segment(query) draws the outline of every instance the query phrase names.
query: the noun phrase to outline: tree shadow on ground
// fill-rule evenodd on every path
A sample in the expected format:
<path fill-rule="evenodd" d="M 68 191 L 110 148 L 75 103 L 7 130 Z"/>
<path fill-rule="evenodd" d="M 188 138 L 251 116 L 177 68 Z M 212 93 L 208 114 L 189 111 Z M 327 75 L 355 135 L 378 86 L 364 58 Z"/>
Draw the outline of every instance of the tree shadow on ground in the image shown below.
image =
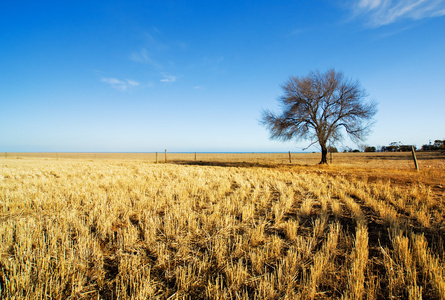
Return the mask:
<path fill-rule="evenodd" d="M 182 165 L 207 166 L 231 167 L 240 167 L 249 168 L 253 167 L 270 168 L 275 168 L 281 166 L 280 164 L 265 163 L 253 162 L 248 162 L 242 161 L 244 162 L 222 161 L 195 161 L 177 160 L 173 160 L 175 161 L 170 161 L 170 163 Z"/>

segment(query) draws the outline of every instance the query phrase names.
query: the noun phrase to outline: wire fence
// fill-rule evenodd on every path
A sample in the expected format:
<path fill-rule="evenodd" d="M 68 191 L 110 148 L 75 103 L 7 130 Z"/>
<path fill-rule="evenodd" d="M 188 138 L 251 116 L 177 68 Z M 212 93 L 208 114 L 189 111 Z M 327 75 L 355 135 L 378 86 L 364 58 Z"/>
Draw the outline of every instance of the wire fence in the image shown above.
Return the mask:
<path fill-rule="evenodd" d="M 1 158 L 12 159 L 24 159 L 28 158 L 41 159 L 71 159 L 94 160 L 142 160 L 157 163 L 220 163 L 227 163 L 231 162 L 235 163 L 284 164 L 296 163 L 303 160 L 309 163 L 317 163 L 320 159 L 320 153 L 299 153 L 285 152 L 271 153 L 253 152 L 229 153 L 188 152 L 184 153 L 161 151 L 163 152 L 135 153 L 110 153 L 106 152 L 98 153 L 62 152 L 39 152 L 35 153 L 15 152 L 4 152 Z"/>
<path fill-rule="evenodd" d="M 67 152 L 28 153 L 22 152 L 6 152 L 0 153 L 0 159 L 28 159 L 57 160 L 72 159 L 92 161 L 114 161 L 118 160 L 133 161 L 143 161 L 149 163 L 170 163 L 196 165 L 216 165 L 226 166 L 257 165 L 261 166 L 282 164 L 289 165 L 315 165 L 319 163 L 321 159 L 321 153 L 304 153 L 290 152 L 268 153 L 257 152 L 241 153 L 217 153 L 195 152 L 180 153 L 163 151 L 161 152 L 137 153 L 89 153 Z M 356 166 L 375 168 L 392 168 L 413 169 L 413 164 L 412 154 L 409 152 L 391 152 L 365 153 L 328 153 L 328 162 L 333 165 Z M 435 167 L 443 168 L 445 165 L 445 154 L 437 151 L 420 151 L 416 153 L 419 163 L 419 167 Z"/>

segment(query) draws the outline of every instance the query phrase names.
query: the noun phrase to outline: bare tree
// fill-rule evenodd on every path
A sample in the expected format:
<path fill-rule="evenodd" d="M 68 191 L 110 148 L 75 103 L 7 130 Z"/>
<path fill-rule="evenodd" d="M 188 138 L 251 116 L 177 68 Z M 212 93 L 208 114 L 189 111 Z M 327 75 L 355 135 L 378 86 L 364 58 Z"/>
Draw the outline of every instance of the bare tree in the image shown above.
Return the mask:
<path fill-rule="evenodd" d="M 291 77 L 281 86 L 285 94 L 279 98 L 283 111 L 278 115 L 268 110 L 264 111 L 261 122 L 270 130 L 272 139 L 285 140 L 310 140 L 311 144 L 308 147 L 318 142 L 322 151 L 321 165 L 327 163 L 328 142 L 334 143 L 342 138 L 342 128 L 355 143 L 357 143 L 364 140 L 372 124 L 371 120 L 377 111 L 375 102 L 365 103 L 367 94 L 358 82 L 345 79 L 342 73 L 332 69 L 324 73 L 312 72 L 305 77 Z"/>

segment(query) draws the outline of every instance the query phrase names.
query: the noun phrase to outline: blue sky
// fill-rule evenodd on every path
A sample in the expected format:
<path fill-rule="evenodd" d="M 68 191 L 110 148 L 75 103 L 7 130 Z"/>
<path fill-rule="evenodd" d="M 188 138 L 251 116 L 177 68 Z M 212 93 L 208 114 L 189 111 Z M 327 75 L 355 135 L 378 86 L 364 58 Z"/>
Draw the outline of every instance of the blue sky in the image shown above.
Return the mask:
<path fill-rule="evenodd" d="M 277 99 L 282 93 L 280 86 L 290 76 L 303 76 L 313 71 L 335 68 L 349 78 L 360 81 L 371 99 L 379 103 L 374 127 L 365 144 L 377 146 L 399 141 L 419 146 L 435 139 L 445 139 L 445 0 L 408 0 L 402 1 L 380 0 L 330 1 L 325 0 L 241 1 L 16 1 L 1 0 L 0 8 L 0 151 L 14 152 L 25 151 L 83 151 L 150 152 L 168 150 L 172 152 L 217 151 L 301 151 L 310 141 L 288 142 L 270 141 L 268 131 L 258 123 L 263 109 L 279 110 Z M 347 138 L 338 147 L 355 147 Z"/>

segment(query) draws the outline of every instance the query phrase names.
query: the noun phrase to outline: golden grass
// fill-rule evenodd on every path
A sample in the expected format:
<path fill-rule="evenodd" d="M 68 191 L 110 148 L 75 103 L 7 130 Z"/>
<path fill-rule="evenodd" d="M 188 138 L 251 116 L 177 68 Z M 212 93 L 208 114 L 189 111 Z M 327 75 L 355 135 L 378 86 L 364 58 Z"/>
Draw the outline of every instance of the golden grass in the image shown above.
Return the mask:
<path fill-rule="evenodd" d="M 147 159 L 102 159 L 64 158 L 60 153 L 58 159 L 9 156 L 0 160 L 0 297 L 6 299 L 247 299 L 445 299 L 444 222 L 443 212 L 445 207 L 443 188 L 438 180 L 445 177 L 444 170 L 439 167 L 417 172 L 402 168 L 394 169 L 387 167 L 375 170 L 362 164 L 354 169 L 346 165 L 318 166 L 289 165 L 276 162 L 263 166 L 233 164 L 227 159 L 225 167 L 182 164 L 156 164 Z M 219 164 L 224 158 L 214 159 Z"/>
<path fill-rule="evenodd" d="M 204 164 L 216 165 L 220 164 L 231 165 L 239 165 L 240 163 L 251 164 L 289 164 L 289 153 L 283 153 L 196 153 L 196 160 L 195 153 L 169 153 L 167 155 L 167 162 L 174 162 Z M 392 169 L 404 170 L 414 169 L 414 164 L 411 152 L 386 152 L 382 153 L 332 153 L 332 164 L 347 167 L 370 169 Z M 29 158 L 47 160 L 68 159 L 91 160 L 131 160 L 152 162 L 156 162 L 156 153 L 79 153 L 75 152 L 71 153 L 64 152 L 58 153 L 26 153 L 22 152 L 16 153 L 6 152 L 0 152 L 0 159 L 24 159 Z M 438 169 L 445 170 L 445 155 L 440 152 L 423 152 L 421 151 L 416 153 L 420 170 L 434 172 Z M 321 153 L 291 153 L 292 161 L 291 165 L 316 165 L 321 159 Z M 158 163 L 165 163 L 165 153 L 162 151 L 158 153 Z M 328 161 L 330 161 L 330 154 L 328 154 Z"/>

